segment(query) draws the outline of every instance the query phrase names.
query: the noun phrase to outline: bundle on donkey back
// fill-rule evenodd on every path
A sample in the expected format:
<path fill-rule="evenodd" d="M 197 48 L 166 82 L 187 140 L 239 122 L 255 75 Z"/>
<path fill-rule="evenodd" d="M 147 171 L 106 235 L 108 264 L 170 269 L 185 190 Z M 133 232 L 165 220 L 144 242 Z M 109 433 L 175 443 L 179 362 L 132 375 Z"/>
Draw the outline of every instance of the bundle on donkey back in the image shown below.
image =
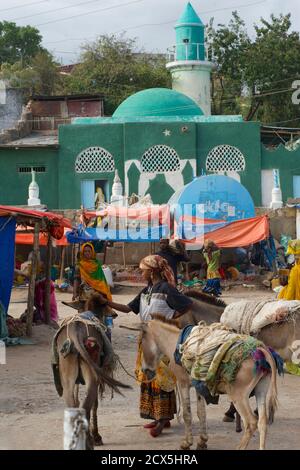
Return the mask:
<path fill-rule="evenodd" d="M 180 447 L 185 449 L 190 448 L 193 442 L 190 400 L 190 379 L 193 379 L 197 394 L 197 411 L 200 422 L 200 437 L 197 448 L 205 448 L 207 440 L 205 405 L 199 384 L 207 383 L 212 394 L 227 394 L 235 405 L 243 420 L 245 429 L 242 439 L 238 448 L 245 449 L 257 427 L 260 435 L 260 450 L 265 448 L 267 428 L 267 423 L 272 421 L 277 404 L 276 364 L 272 352 L 261 342 L 249 336 L 236 334 L 226 327 L 219 324 L 205 325 L 199 325 L 192 328 L 189 335 L 179 349 L 181 353 L 180 361 L 175 353 L 182 338 L 182 333 L 179 329 L 176 321 L 166 319 L 157 315 L 152 321 L 142 326 L 143 371 L 152 380 L 159 361 L 162 355 L 166 355 L 170 361 L 169 367 L 175 374 L 183 405 L 183 417 L 185 425 L 185 438 Z M 255 395 L 259 412 L 259 419 L 255 416 L 250 407 L 249 396 L 253 390 Z"/>
<path fill-rule="evenodd" d="M 293 353 L 292 345 L 295 340 L 300 340 L 300 301 L 274 301 L 273 299 L 261 301 L 240 300 L 229 305 L 219 299 L 195 289 L 190 289 L 183 293 L 193 299 L 194 303 L 190 311 L 183 315 L 179 319 L 181 329 L 188 324 L 197 324 L 202 321 L 209 325 L 215 322 L 220 322 L 240 333 L 254 336 L 273 349 L 280 354 L 284 361 L 290 361 Z"/>
<path fill-rule="evenodd" d="M 240 333 L 247 334 L 254 336 L 265 344 L 273 349 L 287 362 L 291 361 L 292 355 L 294 351 L 294 342 L 300 339 L 300 301 L 272 300 L 257 301 L 241 300 L 233 303 L 228 306 L 221 300 L 194 289 L 189 289 L 184 294 L 194 299 L 194 303 L 191 311 L 179 318 L 181 328 L 188 324 L 197 324 L 201 321 L 205 321 L 208 326 L 214 322 L 220 322 Z M 225 414 L 224 421 L 234 421 L 235 409 L 232 404 L 229 409 Z M 239 416 L 237 414 L 237 420 L 236 431 L 241 432 Z"/>
<path fill-rule="evenodd" d="M 87 391 L 82 406 L 85 410 L 90 427 L 87 434 L 87 447 L 92 449 L 94 444 L 102 446 L 102 439 L 98 432 L 97 418 L 98 398 L 99 390 L 103 391 L 105 384 L 120 394 L 119 388 L 132 388 L 112 378 L 112 373 L 117 364 L 116 357 L 113 351 L 111 344 L 106 335 L 106 328 L 103 321 L 105 315 L 111 315 L 112 311 L 104 297 L 98 294 L 93 294 L 87 302 L 86 307 L 86 312 L 69 317 L 64 320 L 53 341 L 53 354 L 52 363 L 55 385 L 59 395 L 63 397 L 67 407 L 79 407 L 78 394 L 78 384 L 85 384 Z"/>

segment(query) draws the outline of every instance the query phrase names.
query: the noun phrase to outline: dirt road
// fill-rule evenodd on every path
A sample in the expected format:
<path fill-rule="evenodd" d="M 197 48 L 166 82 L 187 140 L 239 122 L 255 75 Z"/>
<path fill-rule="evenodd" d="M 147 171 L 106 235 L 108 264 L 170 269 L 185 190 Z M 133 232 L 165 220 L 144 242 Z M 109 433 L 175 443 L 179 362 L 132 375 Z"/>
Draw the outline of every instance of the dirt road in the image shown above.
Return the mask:
<path fill-rule="evenodd" d="M 43 324 L 34 328 L 33 345 L 11 347 L 7 349 L 7 365 L 0 365 L 0 449 L 63 449 L 63 417 L 64 405 L 62 400 L 57 394 L 53 384 L 50 362 L 50 345 L 54 331 Z M 159 438 L 153 439 L 143 427 L 144 422 L 138 414 L 139 389 L 134 380 L 120 370 L 117 376 L 123 381 L 133 386 L 133 389 L 125 392 L 125 397 L 115 396 L 112 401 L 108 392 L 101 404 L 98 412 L 100 432 L 103 438 L 106 450 L 121 449 L 179 449 L 180 435 L 183 435 L 183 425 L 174 420 L 171 428 L 167 430 Z M 300 449 L 300 411 L 299 396 L 300 378 L 286 374 L 284 378 L 279 378 L 279 407 L 274 424 L 270 427 L 267 442 L 267 449 Z M 207 409 L 209 438 L 209 449 L 234 449 L 240 437 L 234 430 L 234 424 L 222 423 L 222 415 L 228 404 L 226 397 L 221 397 L 219 406 L 210 405 Z M 119 328 L 120 325 L 132 326 L 138 324 L 138 318 L 133 314 L 119 314 L 113 330 L 113 344 L 128 372 L 133 373 L 135 361 L 137 332 Z M 265 298 L 273 295 L 268 292 L 241 288 L 225 292 L 223 298 L 228 303 L 241 298 Z M 26 290 L 14 290 L 10 311 L 12 315 L 17 317 L 25 310 Z M 132 299 L 137 292 L 135 288 L 124 288 L 115 292 L 115 302 L 125 303 Z M 71 313 L 70 309 L 61 304 L 61 300 L 70 300 L 70 294 L 58 294 L 59 316 L 63 318 Z M 258 433 L 250 443 L 250 449 L 258 448 Z M 197 421 L 194 417 L 194 434 L 197 435 Z M 195 409 L 195 400 L 193 395 L 193 409 Z"/>

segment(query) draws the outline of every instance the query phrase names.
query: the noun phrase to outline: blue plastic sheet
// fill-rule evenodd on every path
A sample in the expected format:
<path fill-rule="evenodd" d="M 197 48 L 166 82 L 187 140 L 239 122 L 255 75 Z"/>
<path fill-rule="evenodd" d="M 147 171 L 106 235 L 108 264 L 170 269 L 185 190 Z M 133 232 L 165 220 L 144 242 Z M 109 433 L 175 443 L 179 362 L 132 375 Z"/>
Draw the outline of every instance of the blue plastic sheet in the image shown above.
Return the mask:
<path fill-rule="evenodd" d="M 66 236 L 69 243 L 80 243 L 90 241 L 102 240 L 111 241 L 134 242 L 145 242 L 158 241 L 162 238 L 169 238 L 169 227 L 165 225 L 143 228 L 139 229 L 135 228 L 121 229 L 90 228 L 84 228 L 78 225 L 77 229 L 71 232 L 67 232 Z"/>
<path fill-rule="evenodd" d="M 14 218 L 8 217 L 0 217 L 0 300 L 3 305 L 6 312 L 7 312 L 9 304 L 13 282 L 14 274 L 14 261 L 15 241 L 15 237 L 16 223 Z"/>

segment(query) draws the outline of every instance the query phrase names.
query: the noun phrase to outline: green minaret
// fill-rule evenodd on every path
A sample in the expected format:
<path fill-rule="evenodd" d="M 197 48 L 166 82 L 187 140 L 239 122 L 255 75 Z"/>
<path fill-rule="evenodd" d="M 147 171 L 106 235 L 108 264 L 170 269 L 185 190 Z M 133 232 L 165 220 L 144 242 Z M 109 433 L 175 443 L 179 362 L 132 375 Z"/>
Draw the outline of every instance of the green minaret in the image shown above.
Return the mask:
<path fill-rule="evenodd" d="M 180 18 L 175 25 L 176 35 L 176 60 L 180 61 L 183 60 L 205 60 L 205 41 L 204 36 L 205 28 L 201 20 L 195 11 L 190 2 L 189 2 Z"/>
<path fill-rule="evenodd" d="M 183 13 L 175 25 L 176 39 L 175 51 L 170 56 L 171 60 L 166 66 L 170 70 L 172 77 L 172 87 L 173 89 L 186 95 L 193 99 L 201 109 L 205 115 L 211 115 L 211 103 L 210 80 L 212 64 L 206 60 L 205 33 L 205 27 L 192 5 L 188 2 Z"/>

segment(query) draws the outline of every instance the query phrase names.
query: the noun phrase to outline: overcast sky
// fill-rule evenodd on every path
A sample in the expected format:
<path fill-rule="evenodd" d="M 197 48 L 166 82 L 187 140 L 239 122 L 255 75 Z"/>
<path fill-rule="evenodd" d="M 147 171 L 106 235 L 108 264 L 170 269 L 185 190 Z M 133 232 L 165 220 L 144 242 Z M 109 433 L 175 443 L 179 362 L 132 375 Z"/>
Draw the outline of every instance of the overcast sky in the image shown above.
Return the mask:
<path fill-rule="evenodd" d="M 138 44 L 148 51 L 154 51 L 165 52 L 167 48 L 175 43 L 174 24 L 182 12 L 187 2 L 186 0 L 85 0 L 22 0 L 0 0 L 0 20 L 14 21 L 19 25 L 25 25 L 29 24 L 38 27 L 43 37 L 43 43 L 54 55 L 60 61 L 66 64 L 77 62 L 80 51 L 80 45 L 87 40 L 94 40 L 97 35 L 127 31 L 127 37 L 138 37 Z M 237 10 L 241 16 L 246 22 L 249 32 L 253 32 L 253 23 L 259 21 L 260 17 L 268 18 L 271 13 L 292 13 L 293 30 L 300 31 L 300 0 L 192 0 L 192 4 L 204 23 L 208 22 L 209 18 L 213 16 L 216 23 L 227 23 L 233 10 Z"/>

